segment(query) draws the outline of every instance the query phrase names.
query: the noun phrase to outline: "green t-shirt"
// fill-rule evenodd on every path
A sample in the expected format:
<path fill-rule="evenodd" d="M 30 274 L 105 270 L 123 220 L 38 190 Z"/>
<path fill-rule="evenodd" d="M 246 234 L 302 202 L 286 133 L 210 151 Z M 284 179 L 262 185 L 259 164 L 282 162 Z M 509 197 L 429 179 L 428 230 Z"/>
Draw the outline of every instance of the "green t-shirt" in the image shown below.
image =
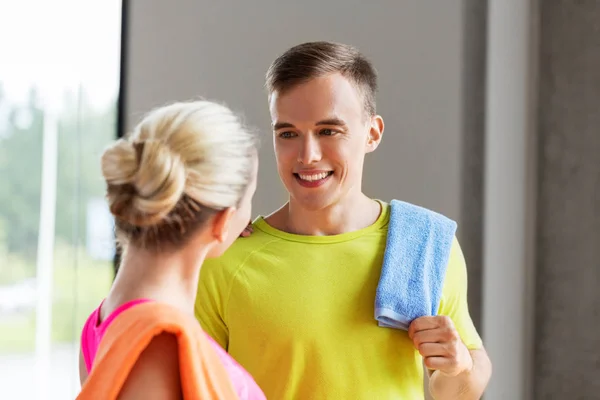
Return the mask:
<path fill-rule="evenodd" d="M 332 236 L 305 236 L 286 233 L 272 227 L 261 217 L 255 221 L 253 235 L 238 239 L 219 259 L 208 259 L 202 267 L 196 306 L 196 315 L 205 331 L 229 352 L 255 379 L 269 399 L 285 400 L 312 399 L 416 399 L 424 397 L 422 359 L 405 331 L 379 327 L 374 318 L 374 301 L 385 249 L 390 210 L 389 204 L 383 203 L 383 212 L 374 224 L 358 231 Z M 469 349 L 482 348 L 482 343 L 470 317 L 467 306 L 467 278 L 465 260 L 456 239 L 451 250 L 439 313 L 451 317 L 463 341 Z"/>

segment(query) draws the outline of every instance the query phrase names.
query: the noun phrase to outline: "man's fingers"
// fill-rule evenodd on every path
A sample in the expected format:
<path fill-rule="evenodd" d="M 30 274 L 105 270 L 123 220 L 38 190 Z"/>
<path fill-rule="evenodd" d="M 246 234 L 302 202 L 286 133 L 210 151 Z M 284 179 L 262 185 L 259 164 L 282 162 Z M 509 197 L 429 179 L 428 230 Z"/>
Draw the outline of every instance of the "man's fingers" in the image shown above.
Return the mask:
<path fill-rule="evenodd" d="M 439 323 L 437 322 L 436 317 L 421 317 L 412 321 L 409 326 L 408 333 L 409 336 L 412 340 L 416 333 L 421 331 L 435 329 L 439 327 Z"/>
<path fill-rule="evenodd" d="M 249 223 L 244 229 L 241 233 L 240 236 L 243 237 L 247 237 L 251 235 L 252 232 L 253 234 L 252 222 L 250 221 Z"/>
<path fill-rule="evenodd" d="M 433 370 L 450 371 L 454 366 L 455 362 L 450 358 L 435 356 L 430 357 L 424 357 L 424 363 L 427 368 Z"/>
<path fill-rule="evenodd" d="M 424 343 L 438 343 L 444 341 L 444 336 L 439 329 L 431 329 L 417 332 L 413 335 L 412 340 L 414 344 L 417 348 Z"/>
<path fill-rule="evenodd" d="M 438 371 L 447 376 L 454 377 L 463 372 L 457 359 L 449 357 L 442 357 L 435 356 L 424 358 L 424 363 L 426 367 L 430 370 L 434 370 Z"/>
<path fill-rule="evenodd" d="M 447 348 L 443 344 L 437 343 L 424 343 L 417 346 L 417 348 L 422 357 L 426 358 L 429 357 L 444 357 L 448 355 Z"/>
<path fill-rule="evenodd" d="M 449 317 L 445 316 L 424 316 L 416 319 L 412 321 L 409 327 L 408 334 L 412 340 L 416 332 L 435 329 L 446 327 L 454 327 L 453 323 Z"/>
<path fill-rule="evenodd" d="M 449 376 L 454 376 L 467 368 L 467 364 L 464 354 L 467 350 L 462 342 L 458 333 L 451 319 L 446 316 L 436 316 L 434 317 L 423 317 L 415 319 L 409 327 L 409 336 L 413 342 L 415 347 L 423 357 L 425 366 L 431 370 L 437 370 Z"/>

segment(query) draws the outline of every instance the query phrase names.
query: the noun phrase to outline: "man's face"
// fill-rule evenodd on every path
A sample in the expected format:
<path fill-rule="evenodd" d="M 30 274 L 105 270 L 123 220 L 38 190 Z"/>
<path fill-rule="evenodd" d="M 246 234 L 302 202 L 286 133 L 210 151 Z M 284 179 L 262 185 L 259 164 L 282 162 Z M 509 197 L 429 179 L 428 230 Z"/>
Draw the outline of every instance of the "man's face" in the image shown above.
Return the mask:
<path fill-rule="evenodd" d="M 364 159 L 366 153 L 374 150 L 380 142 L 383 131 L 383 120 L 378 116 L 366 116 L 363 97 L 353 84 L 340 74 L 332 74 L 316 78 L 292 88 L 283 94 L 273 93 L 270 100 L 270 110 L 274 132 L 274 146 L 279 175 L 292 199 L 303 207 L 312 210 L 321 209 L 332 205 L 347 197 L 360 194 Z"/>

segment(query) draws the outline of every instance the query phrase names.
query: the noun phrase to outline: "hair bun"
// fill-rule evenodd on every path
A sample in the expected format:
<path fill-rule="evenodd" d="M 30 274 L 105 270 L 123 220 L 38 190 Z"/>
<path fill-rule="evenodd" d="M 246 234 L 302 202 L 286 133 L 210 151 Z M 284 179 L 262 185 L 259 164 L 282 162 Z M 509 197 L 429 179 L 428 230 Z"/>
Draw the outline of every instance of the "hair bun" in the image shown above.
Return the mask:
<path fill-rule="evenodd" d="M 148 140 L 134 143 L 120 139 L 110 148 L 106 150 L 102 158 L 102 168 L 104 176 L 109 186 L 108 197 L 111 212 L 118 218 L 134 226 L 149 226 L 154 225 L 167 216 L 176 205 L 184 192 L 186 180 L 186 169 L 181 157 L 160 141 Z"/>

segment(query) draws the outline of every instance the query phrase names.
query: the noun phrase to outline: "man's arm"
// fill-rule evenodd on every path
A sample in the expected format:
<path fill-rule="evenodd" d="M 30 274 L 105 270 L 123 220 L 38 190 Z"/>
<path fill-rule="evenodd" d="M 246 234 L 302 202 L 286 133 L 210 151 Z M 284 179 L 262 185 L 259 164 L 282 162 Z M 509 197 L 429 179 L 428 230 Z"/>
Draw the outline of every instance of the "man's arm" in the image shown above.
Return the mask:
<path fill-rule="evenodd" d="M 409 334 L 416 348 L 424 358 L 424 363 L 430 375 L 429 384 L 430 393 L 437 400 L 451 399 L 455 400 L 468 399 L 480 399 L 490 378 L 492 369 L 490 360 L 469 314 L 467 298 L 467 272 L 465 259 L 459 244 L 455 237 L 451 250 L 444 283 L 442 299 L 437 316 L 417 318 L 410 324 Z"/>
<path fill-rule="evenodd" d="M 428 370 L 430 376 L 429 385 L 430 392 L 434 399 L 439 400 L 451 399 L 456 400 L 476 400 L 481 398 L 491 376 L 491 363 L 485 349 L 468 350 L 462 341 L 451 319 L 445 316 L 417 318 L 409 327 L 409 336 L 424 359 L 424 363 Z"/>
<path fill-rule="evenodd" d="M 436 400 L 449 399 L 480 399 L 491 377 L 492 367 L 490 360 L 484 348 L 479 350 L 473 350 L 469 351 L 472 362 L 472 369 L 461 373 L 454 377 L 445 376 L 439 371 L 430 371 L 431 374 L 429 388 L 431 394 Z"/>

